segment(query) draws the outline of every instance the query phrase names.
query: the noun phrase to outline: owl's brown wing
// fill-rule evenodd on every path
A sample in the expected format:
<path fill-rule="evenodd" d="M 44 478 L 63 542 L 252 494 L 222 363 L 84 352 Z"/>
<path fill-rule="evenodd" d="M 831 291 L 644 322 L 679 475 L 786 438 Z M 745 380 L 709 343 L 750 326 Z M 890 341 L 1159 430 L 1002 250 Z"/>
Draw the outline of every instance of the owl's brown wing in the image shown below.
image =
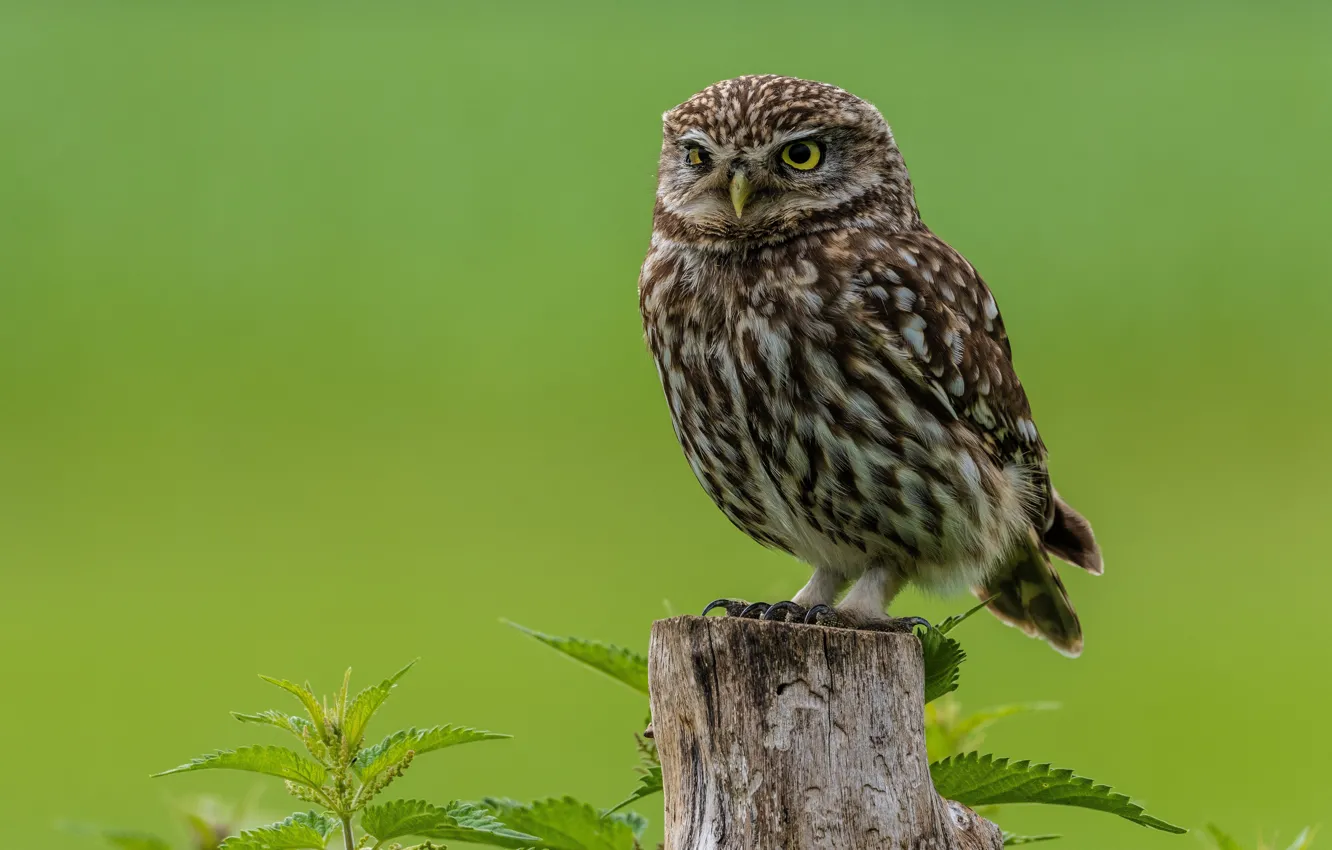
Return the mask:
<path fill-rule="evenodd" d="M 864 250 L 856 283 L 867 311 L 890 332 L 883 354 L 920 388 L 922 400 L 943 418 L 967 422 L 1001 464 L 1020 463 L 1032 471 L 1041 503 L 1032 507 L 1032 522 L 1041 533 L 1047 530 L 1054 518 L 1055 502 L 1045 469 L 1046 450 L 1032 419 L 1029 402 L 1012 363 L 1010 346 L 995 300 L 971 264 L 931 232 L 921 231 L 872 237 Z"/>
<path fill-rule="evenodd" d="M 881 324 L 885 333 L 883 354 L 919 389 L 918 397 L 940 416 L 967 423 L 1001 465 L 1022 464 L 1031 474 L 1037 498 L 1027 511 L 1033 526 L 1014 553 L 973 590 L 1002 621 L 1045 639 L 1064 654 L 1077 655 L 1083 647 L 1080 621 L 1049 555 L 1054 554 L 1099 575 L 1102 569 L 1101 555 L 1088 523 L 1053 492 L 1046 469 L 1046 449 L 1032 421 L 1029 402 L 1012 363 L 1011 349 L 995 300 L 973 267 L 946 243 L 925 231 L 869 239 L 856 285 L 870 319 Z"/>

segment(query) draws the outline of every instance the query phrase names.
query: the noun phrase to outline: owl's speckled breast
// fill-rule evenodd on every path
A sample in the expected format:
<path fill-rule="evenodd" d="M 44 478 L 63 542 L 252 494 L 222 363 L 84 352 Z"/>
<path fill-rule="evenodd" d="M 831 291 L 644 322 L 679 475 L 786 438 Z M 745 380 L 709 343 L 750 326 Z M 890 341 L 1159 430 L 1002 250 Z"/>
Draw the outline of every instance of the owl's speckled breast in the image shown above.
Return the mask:
<path fill-rule="evenodd" d="M 655 242 L 641 273 L 642 307 L 649 346 L 654 354 L 678 439 L 700 483 L 732 522 L 757 540 L 852 577 L 873 565 L 888 565 L 925 584 L 955 586 L 977 580 L 1005 552 L 1022 524 L 1021 471 L 1003 469 L 970 431 L 948 420 L 947 413 L 906 382 L 892 351 L 903 342 L 865 305 L 865 296 L 844 256 L 857 252 L 854 234 L 836 233 L 743 255 L 704 251 L 664 241 Z"/>

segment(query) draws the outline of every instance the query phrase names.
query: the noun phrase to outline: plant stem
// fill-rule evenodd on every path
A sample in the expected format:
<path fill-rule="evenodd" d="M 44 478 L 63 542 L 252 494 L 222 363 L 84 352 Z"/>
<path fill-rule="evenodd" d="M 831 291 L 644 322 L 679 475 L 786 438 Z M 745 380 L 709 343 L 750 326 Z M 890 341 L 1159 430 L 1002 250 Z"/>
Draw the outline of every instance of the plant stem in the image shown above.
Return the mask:
<path fill-rule="evenodd" d="M 344 816 L 340 819 L 342 821 L 345 850 L 356 850 L 355 843 L 350 816 Z"/>

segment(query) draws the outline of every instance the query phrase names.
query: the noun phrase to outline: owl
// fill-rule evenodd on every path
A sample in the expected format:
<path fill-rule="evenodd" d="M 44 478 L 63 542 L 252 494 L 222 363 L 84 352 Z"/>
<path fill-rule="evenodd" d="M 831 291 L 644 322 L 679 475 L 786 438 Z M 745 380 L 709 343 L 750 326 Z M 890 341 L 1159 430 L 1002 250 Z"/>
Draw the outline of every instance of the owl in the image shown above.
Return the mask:
<path fill-rule="evenodd" d="M 945 594 L 968 586 L 1000 619 L 1074 657 L 1081 652 L 1083 631 L 1051 557 L 1100 575 L 1103 560 L 1090 526 L 1053 488 L 1046 468 L 1047 452 L 1013 363 L 1011 346 L 995 299 L 971 263 L 922 224 L 908 172 L 889 126 L 875 106 L 832 85 L 766 74 L 721 81 L 665 113 L 652 236 L 639 281 L 641 316 L 678 440 L 699 483 L 730 521 L 759 543 L 791 554 L 812 567 L 812 578 L 789 600 L 770 605 L 723 598 L 712 604 L 731 615 L 879 630 L 909 630 L 920 618 L 888 616 L 890 600 L 908 583 Z"/>

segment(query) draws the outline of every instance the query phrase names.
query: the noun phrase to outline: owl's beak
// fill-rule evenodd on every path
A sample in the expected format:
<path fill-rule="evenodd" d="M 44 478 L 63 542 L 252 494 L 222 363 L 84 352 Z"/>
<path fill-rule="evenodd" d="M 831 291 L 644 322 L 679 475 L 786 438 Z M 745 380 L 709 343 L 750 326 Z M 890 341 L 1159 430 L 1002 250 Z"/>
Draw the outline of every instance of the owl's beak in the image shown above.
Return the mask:
<path fill-rule="evenodd" d="M 730 197 L 738 218 L 742 217 L 745 204 L 752 192 L 752 185 L 743 171 L 737 170 L 732 177 L 730 183 Z"/>

